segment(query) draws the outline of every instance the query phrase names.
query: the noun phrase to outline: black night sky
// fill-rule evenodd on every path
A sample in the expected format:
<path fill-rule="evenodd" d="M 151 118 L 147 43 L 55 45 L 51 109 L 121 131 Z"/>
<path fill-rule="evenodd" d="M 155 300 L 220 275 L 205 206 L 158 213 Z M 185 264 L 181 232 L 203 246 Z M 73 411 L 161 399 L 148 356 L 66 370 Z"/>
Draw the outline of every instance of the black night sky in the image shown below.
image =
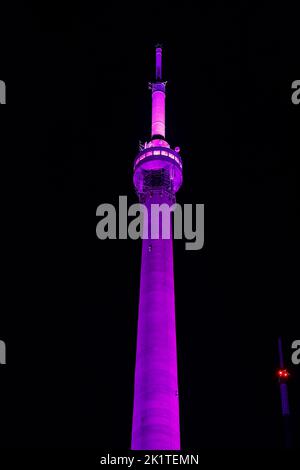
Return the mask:
<path fill-rule="evenodd" d="M 2 417 L 1 442 L 2 447 L 72 447 L 127 451 L 130 444 L 141 241 L 96 239 L 96 207 L 103 202 L 117 204 L 119 195 L 127 195 L 130 203 L 137 202 L 132 183 L 132 167 L 139 143 L 150 139 L 151 96 L 147 86 L 154 73 L 154 45 L 163 43 L 163 76 L 167 81 L 167 139 L 173 148 L 179 144 L 184 165 L 184 184 L 177 196 L 178 203 L 205 203 L 205 245 L 201 251 L 185 251 L 183 241 L 176 241 L 174 249 L 182 450 L 213 448 L 281 448 L 283 443 L 279 390 L 276 378 L 278 334 L 283 336 L 286 364 L 292 374 L 289 383 L 295 447 L 300 441 L 300 366 L 291 364 L 291 342 L 299 338 L 299 241 L 296 161 L 299 157 L 299 107 L 291 103 L 291 83 L 299 77 L 299 52 L 296 40 L 299 25 L 293 11 L 273 8 L 230 7 L 222 1 L 196 7 L 155 7 L 154 3 L 131 7 L 101 6 L 97 8 L 48 9 L 44 6 L 20 10 L 5 38 L 7 46 L 0 68 L 1 78 L 7 82 L 7 106 L 1 108 L 3 138 L 8 141 L 8 171 L 1 174 L 8 187 L 1 203 L 11 222 L 4 231 L 11 245 L 2 245 L 10 260 L 4 267 L 5 286 L 0 328 L 0 338 L 7 344 L 7 365 L 1 368 Z"/>

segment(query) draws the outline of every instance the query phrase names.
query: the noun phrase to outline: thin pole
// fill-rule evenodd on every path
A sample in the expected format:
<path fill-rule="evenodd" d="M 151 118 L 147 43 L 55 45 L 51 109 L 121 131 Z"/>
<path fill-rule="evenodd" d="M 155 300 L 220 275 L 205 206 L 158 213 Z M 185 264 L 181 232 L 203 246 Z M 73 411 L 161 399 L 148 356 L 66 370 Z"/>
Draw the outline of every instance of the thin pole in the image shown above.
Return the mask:
<path fill-rule="evenodd" d="M 281 408 L 283 420 L 284 428 L 284 444 L 285 448 L 292 448 L 292 441 L 290 421 L 290 412 L 288 396 L 288 392 L 287 383 L 281 378 L 279 378 L 279 384 L 281 399 Z M 280 336 L 278 339 L 278 345 L 279 361 L 280 369 L 284 369 L 284 360 L 282 343 L 282 339 Z"/>

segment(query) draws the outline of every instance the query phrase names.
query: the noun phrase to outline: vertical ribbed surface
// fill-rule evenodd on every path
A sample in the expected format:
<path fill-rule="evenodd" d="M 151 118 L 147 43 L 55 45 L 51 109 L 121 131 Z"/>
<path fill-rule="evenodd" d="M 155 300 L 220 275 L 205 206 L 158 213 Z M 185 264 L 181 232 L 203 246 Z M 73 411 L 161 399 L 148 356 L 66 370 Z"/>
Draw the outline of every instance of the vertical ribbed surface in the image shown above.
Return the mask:
<path fill-rule="evenodd" d="M 138 325 L 134 396 L 134 403 L 132 437 L 132 450 L 180 450 L 179 406 L 177 368 L 176 333 L 174 291 L 173 256 L 173 247 L 172 238 L 165 240 L 151 240 L 149 235 L 149 240 L 143 240 L 142 255 Z M 167 197 L 157 194 L 147 199 L 145 203 L 148 208 L 150 218 L 151 203 L 171 203 Z M 149 234 L 152 224 L 149 220 Z"/>

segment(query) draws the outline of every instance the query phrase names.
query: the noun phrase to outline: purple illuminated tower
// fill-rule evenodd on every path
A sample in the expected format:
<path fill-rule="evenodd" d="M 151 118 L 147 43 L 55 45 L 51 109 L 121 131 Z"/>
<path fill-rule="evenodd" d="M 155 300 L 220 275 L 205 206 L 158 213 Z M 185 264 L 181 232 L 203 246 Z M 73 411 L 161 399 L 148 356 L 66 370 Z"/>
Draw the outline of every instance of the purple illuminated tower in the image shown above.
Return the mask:
<path fill-rule="evenodd" d="M 140 201 L 148 208 L 148 239 L 143 239 L 141 269 L 138 326 L 134 394 L 132 437 L 131 447 L 135 450 L 180 450 L 179 404 L 178 389 L 176 337 L 172 234 L 168 239 L 162 238 L 161 226 L 158 232 L 158 237 L 151 236 L 151 208 L 153 204 L 163 204 L 172 205 L 175 201 L 175 195 L 182 183 L 182 163 L 178 148 L 172 150 L 165 139 L 165 94 L 166 82 L 162 82 L 162 48 L 156 46 L 156 80 L 149 84 L 152 94 L 152 117 L 151 140 L 143 145 L 134 162 L 134 185 Z M 167 217 L 168 222 L 171 234 L 171 217 Z"/>

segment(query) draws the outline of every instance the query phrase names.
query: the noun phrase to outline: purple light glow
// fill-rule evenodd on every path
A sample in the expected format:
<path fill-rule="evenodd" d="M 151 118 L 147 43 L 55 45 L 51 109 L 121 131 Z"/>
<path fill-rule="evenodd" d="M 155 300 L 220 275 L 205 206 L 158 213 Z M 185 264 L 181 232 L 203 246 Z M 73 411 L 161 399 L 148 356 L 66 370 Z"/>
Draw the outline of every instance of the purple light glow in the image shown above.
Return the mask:
<path fill-rule="evenodd" d="M 158 80 L 158 81 L 162 79 L 162 48 L 160 47 L 156 47 L 156 80 Z"/>
<path fill-rule="evenodd" d="M 288 395 L 287 384 L 285 383 L 280 383 L 280 390 L 281 400 L 282 414 L 283 416 L 287 416 L 290 414 L 289 409 L 289 404 Z"/>
<path fill-rule="evenodd" d="M 136 359 L 134 398 L 133 427 L 132 432 L 132 450 L 180 450 L 179 412 L 175 314 L 172 237 L 169 239 L 143 240 L 140 291 L 137 346 Z M 151 234 L 151 204 L 171 203 L 168 197 L 156 194 L 145 202 L 148 210 L 148 229 Z"/>

